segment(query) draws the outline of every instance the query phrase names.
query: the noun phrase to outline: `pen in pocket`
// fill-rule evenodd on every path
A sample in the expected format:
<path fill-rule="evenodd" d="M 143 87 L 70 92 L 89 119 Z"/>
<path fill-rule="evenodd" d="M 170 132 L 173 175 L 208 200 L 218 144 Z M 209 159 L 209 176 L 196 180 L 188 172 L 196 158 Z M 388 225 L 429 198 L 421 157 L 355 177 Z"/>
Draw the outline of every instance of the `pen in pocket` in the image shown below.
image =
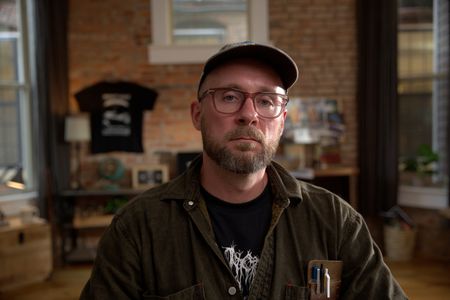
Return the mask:
<path fill-rule="evenodd" d="M 331 294 L 331 279 L 330 275 L 328 271 L 328 268 L 325 268 L 325 273 L 324 277 L 325 275 L 326 289 L 326 297 L 329 298 L 330 298 Z"/>

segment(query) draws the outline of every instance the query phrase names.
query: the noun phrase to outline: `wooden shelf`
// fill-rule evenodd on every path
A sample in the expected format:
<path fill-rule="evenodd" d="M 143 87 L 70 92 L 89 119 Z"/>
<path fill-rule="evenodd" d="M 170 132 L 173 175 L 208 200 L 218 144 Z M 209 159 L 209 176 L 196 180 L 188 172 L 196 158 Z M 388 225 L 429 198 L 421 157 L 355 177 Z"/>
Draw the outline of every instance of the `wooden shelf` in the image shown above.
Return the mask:
<path fill-rule="evenodd" d="M 98 215 L 100 216 L 79 217 L 74 217 L 73 221 L 73 225 L 72 225 L 74 229 L 82 229 L 97 228 L 101 228 L 109 226 L 114 216 L 115 215 Z"/>
<path fill-rule="evenodd" d="M 338 176 L 353 176 L 358 175 L 358 169 L 354 167 L 346 167 L 342 166 L 344 167 L 333 167 L 321 169 L 314 169 L 314 173 L 316 177 L 326 177 L 331 176 L 329 177 Z"/>
<path fill-rule="evenodd" d="M 343 166 L 341 167 L 334 167 L 319 169 L 307 168 L 296 170 L 291 171 L 292 175 L 299 179 L 313 179 L 317 177 L 327 177 L 350 176 L 354 176 L 358 175 L 358 169 L 354 167 L 347 167 Z"/>
<path fill-rule="evenodd" d="M 130 189 L 106 190 L 107 189 L 104 190 L 65 190 L 60 193 L 60 196 L 67 197 L 91 196 L 107 196 L 112 195 L 110 196 L 119 195 L 138 195 L 146 190 Z"/>

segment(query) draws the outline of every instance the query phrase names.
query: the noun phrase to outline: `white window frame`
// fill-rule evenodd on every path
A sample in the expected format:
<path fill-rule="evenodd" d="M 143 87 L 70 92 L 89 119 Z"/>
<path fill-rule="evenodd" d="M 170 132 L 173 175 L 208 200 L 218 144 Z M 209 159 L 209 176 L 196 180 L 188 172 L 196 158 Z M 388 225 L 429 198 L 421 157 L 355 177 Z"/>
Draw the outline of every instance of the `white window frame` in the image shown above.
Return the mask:
<path fill-rule="evenodd" d="M 30 35 L 28 30 L 29 26 L 29 18 L 33 16 L 30 12 L 32 8 L 32 1 L 28 0 L 16 0 L 17 8 L 20 13 L 19 28 L 20 35 L 18 40 L 19 70 L 18 82 L 1 82 L 1 86 L 6 88 L 11 87 L 16 88 L 20 93 L 19 99 L 20 103 L 20 125 L 21 148 L 22 164 L 24 172 L 23 176 L 26 181 L 26 190 L 12 190 L 4 192 L 0 192 L 0 203 L 12 201 L 32 199 L 37 196 L 35 175 L 35 168 L 32 154 L 33 140 L 32 141 L 31 111 L 30 74 L 29 55 L 29 41 Z"/>
<path fill-rule="evenodd" d="M 215 53 L 222 46 L 218 45 L 213 46 L 209 45 L 172 45 L 171 36 L 171 1 L 167 0 L 151 0 L 151 13 L 152 21 L 151 23 L 153 42 L 148 48 L 149 60 L 151 64 L 181 64 L 202 63 L 208 57 Z M 260 43 L 267 44 L 269 40 L 268 11 L 268 0 L 248 0 L 249 6 L 249 40 Z"/>
<path fill-rule="evenodd" d="M 398 187 L 398 204 L 411 207 L 417 207 L 431 209 L 447 209 L 450 205 L 448 198 L 449 183 L 445 183 L 445 187 L 416 186 L 401 184 Z M 435 91 L 437 90 L 437 83 L 433 82 L 432 109 L 432 146 L 433 150 L 437 151 L 439 144 L 438 132 L 439 128 L 439 118 L 437 117 L 439 113 L 438 106 L 438 96 Z M 439 57 L 437 51 L 434 51 L 433 68 L 435 76 L 441 76 L 445 74 L 440 74 L 439 67 L 440 66 Z M 441 8 L 439 5 L 440 1 L 433 0 L 433 20 L 438 20 L 438 13 Z M 438 41 L 438 22 L 434 21 L 433 26 L 434 42 Z"/>

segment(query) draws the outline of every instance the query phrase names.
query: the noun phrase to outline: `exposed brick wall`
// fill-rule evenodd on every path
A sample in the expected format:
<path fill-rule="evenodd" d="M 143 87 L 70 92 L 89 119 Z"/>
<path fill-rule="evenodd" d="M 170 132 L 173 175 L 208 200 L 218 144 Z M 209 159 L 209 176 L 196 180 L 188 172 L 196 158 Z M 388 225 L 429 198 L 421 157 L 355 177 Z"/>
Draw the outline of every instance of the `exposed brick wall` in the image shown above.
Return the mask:
<path fill-rule="evenodd" d="M 190 104 L 195 98 L 196 85 L 201 71 L 201 65 L 149 65 L 147 48 L 151 41 L 150 0 L 130 0 L 126 1 L 114 0 L 103 1 L 97 0 L 71 0 L 70 5 L 69 32 L 69 83 L 71 108 L 74 112 L 78 110 L 73 94 L 84 87 L 104 79 L 111 80 L 117 79 L 133 81 L 157 90 L 159 94 L 154 110 L 146 113 L 144 123 L 144 145 L 146 152 L 142 155 L 118 153 L 113 154 L 129 164 L 156 161 L 155 153 L 185 151 L 201 149 L 200 135 L 192 126 L 189 112 Z M 347 130 L 341 154 L 343 163 L 356 166 L 357 152 L 357 123 L 355 102 L 356 92 L 356 49 L 355 0 L 325 0 L 307 1 L 269 0 L 270 25 L 270 41 L 290 53 L 299 65 L 301 72 L 300 80 L 291 91 L 291 96 L 333 98 L 339 101 L 344 111 Z M 86 156 L 85 162 L 100 160 L 104 155 Z"/>
<path fill-rule="evenodd" d="M 356 5 L 355 0 L 320 0 L 316 1 L 304 0 L 270 0 L 269 12 L 270 18 L 270 38 L 272 43 L 290 53 L 300 68 L 300 79 L 290 92 L 291 96 L 326 98 L 337 99 L 342 107 L 346 124 L 346 134 L 341 149 L 342 163 L 349 165 L 356 165 L 357 155 L 357 126 L 356 103 L 357 57 L 356 24 Z"/>

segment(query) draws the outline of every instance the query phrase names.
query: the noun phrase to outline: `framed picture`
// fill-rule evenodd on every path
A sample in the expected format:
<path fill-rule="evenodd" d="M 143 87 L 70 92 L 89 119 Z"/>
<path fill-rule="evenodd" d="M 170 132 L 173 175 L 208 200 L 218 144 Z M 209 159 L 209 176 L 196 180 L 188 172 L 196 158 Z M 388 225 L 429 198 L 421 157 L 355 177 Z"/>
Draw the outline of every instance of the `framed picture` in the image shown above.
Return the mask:
<path fill-rule="evenodd" d="M 140 165 L 132 167 L 132 187 L 136 189 L 141 189 L 150 188 L 166 182 L 167 182 L 169 177 L 168 166 L 164 165 Z"/>

